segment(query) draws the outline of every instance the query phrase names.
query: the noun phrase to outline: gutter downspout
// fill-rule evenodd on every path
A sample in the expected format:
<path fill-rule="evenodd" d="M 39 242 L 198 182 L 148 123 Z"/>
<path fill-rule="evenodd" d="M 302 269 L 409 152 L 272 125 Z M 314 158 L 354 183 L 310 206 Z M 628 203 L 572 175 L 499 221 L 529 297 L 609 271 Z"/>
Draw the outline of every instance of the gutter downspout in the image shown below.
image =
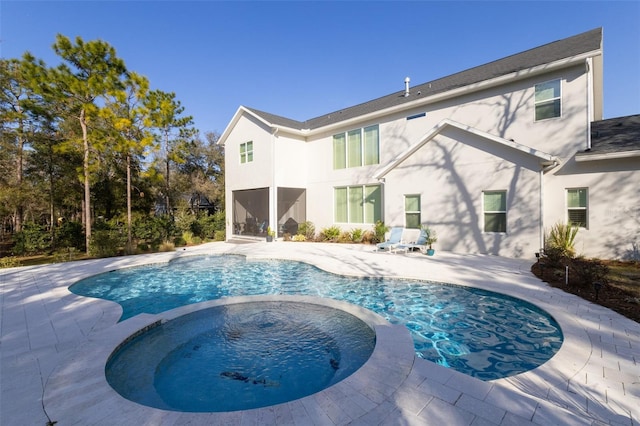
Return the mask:
<path fill-rule="evenodd" d="M 277 169 L 275 161 L 276 161 L 276 135 L 278 131 L 278 127 L 274 127 L 271 136 L 271 156 L 272 178 L 271 184 L 269 201 L 270 205 L 269 218 L 269 227 L 276 232 L 276 238 L 278 237 L 277 216 L 277 196 L 276 173 L 276 169 Z"/>
<path fill-rule="evenodd" d="M 544 217 L 545 211 L 545 207 L 544 198 L 545 194 L 544 187 L 544 175 L 549 171 L 558 166 L 560 162 L 558 158 L 554 157 L 551 162 L 546 162 L 541 164 L 541 168 L 539 172 L 539 186 L 540 190 L 539 197 L 539 206 L 540 212 L 539 229 L 540 249 L 544 249 L 545 237 L 544 233 L 545 225 Z"/>
<path fill-rule="evenodd" d="M 539 206 L 540 210 L 539 231 L 539 249 L 544 249 L 544 168 L 539 171 L 539 185 L 540 189 L 539 202 L 540 202 Z"/>
<path fill-rule="evenodd" d="M 592 58 L 587 58 L 585 61 L 586 70 L 587 88 L 587 121 L 588 119 L 587 128 L 587 145 L 586 149 L 590 150 L 592 146 L 591 141 L 591 124 L 594 118 L 593 115 L 593 105 L 594 99 L 592 86 L 593 82 L 592 72 L 593 68 L 592 62 Z"/>

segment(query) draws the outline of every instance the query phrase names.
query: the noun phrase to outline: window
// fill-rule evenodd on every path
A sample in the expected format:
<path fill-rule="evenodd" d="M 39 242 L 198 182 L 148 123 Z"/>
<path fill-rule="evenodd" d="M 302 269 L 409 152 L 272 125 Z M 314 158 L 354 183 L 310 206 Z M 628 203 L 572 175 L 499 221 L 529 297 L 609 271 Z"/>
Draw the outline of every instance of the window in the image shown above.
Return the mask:
<path fill-rule="evenodd" d="M 252 162 L 253 160 L 253 143 L 254 142 L 250 141 L 245 143 L 240 144 L 240 162 L 243 163 Z"/>
<path fill-rule="evenodd" d="M 483 193 L 484 223 L 484 232 L 506 233 L 506 191 L 486 191 Z"/>
<path fill-rule="evenodd" d="M 354 186 L 334 188 L 334 204 L 335 208 L 334 217 L 336 223 L 374 223 L 381 219 L 382 204 L 381 195 L 381 189 L 380 185 L 360 185 Z"/>
<path fill-rule="evenodd" d="M 587 215 L 588 211 L 587 206 L 587 200 L 588 192 L 586 188 L 578 188 L 574 189 L 567 189 L 567 221 L 569 225 L 585 228 L 587 227 Z"/>
<path fill-rule="evenodd" d="M 347 151 L 348 167 L 358 167 L 362 165 L 362 137 L 360 129 L 347 132 Z"/>
<path fill-rule="evenodd" d="M 379 164 L 379 131 L 378 124 L 364 128 L 352 130 L 344 133 L 337 134 L 333 136 L 333 168 L 337 170 L 346 168 L 359 167 L 365 165 L 370 165 Z"/>
<path fill-rule="evenodd" d="M 410 228 L 420 228 L 421 224 L 420 199 L 420 195 L 405 195 L 405 227 Z"/>
<path fill-rule="evenodd" d="M 334 169 L 342 169 L 346 168 L 346 140 L 344 132 L 343 134 L 333 135 L 333 165 Z"/>
<path fill-rule="evenodd" d="M 559 79 L 535 85 L 535 120 L 538 121 L 561 116 L 561 84 Z"/>

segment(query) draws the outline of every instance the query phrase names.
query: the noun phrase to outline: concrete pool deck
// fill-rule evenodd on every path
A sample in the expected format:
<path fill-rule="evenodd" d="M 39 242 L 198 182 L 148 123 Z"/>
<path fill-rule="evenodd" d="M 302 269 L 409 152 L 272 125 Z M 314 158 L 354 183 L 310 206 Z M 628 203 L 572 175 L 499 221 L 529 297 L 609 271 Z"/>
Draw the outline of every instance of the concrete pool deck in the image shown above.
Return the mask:
<path fill-rule="evenodd" d="M 640 425 L 640 325 L 612 311 L 545 285 L 528 271 L 533 260 L 519 260 L 479 255 L 463 255 L 438 251 L 433 258 L 416 253 L 404 254 L 374 253 L 372 246 L 310 243 L 258 242 L 251 244 L 211 243 L 172 252 L 0 270 L 0 425 L 43 425 L 54 421 L 56 425 L 131 424 L 223 424 L 254 425 L 277 424 L 304 425 L 527 425 Z M 125 329 L 136 330 L 151 319 L 143 314 L 117 324 L 122 309 L 115 303 L 70 294 L 68 286 L 81 279 L 94 274 L 137 265 L 166 262 L 179 257 L 199 254 L 238 254 L 256 258 L 274 258 L 304 261 L 331 272 L 359 276 L 385 276 L 424 279 L 488 289 L 527 300 L 550 312 L 562 327 L 565 340 L 558 354 L 537 369 L 504 379 L 484 382 L 407 354 L 406 330 L 391 326 L 377 330 L 385 345 L 385 355 L 340 387 L 336 386 L 300 400 L 261 409 L 224 413 L 182 413 L 153 409 L 127 401 L 112 390 L 104 388 L 104 362 L 94 356 Z"/>

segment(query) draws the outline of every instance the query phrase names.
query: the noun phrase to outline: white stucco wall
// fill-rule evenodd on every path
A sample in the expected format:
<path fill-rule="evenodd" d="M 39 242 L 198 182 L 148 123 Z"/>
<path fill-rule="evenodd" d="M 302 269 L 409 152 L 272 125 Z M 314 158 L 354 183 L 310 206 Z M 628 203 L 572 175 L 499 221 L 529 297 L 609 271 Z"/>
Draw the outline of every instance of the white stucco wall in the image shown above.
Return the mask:
<path fill-rule="evenodd" d="M 226 141 L 227 209 L 231 206 L 231 190 L 265 187 L 307 188 L 307 219 L 314 223 L 317 230 L 334 225 L 334 187 L 377 184 L 376 173 L 395 161 L 443 120 L 448 119 L 557 157 L 561 165 L 540 177 L 540 160 L 531 153 L 523 153 L 461 130 L 447 129 L 386 175 L 383 190 L 384 209 L 383 218 L 388 225 L 404 225 L 404 194 L 422 194 L 423 222 L 436 228 L 441 237 L 438 243 L 440 249 L 476 253 L 491 253 L 509 256 L 532 256 L 540 247 L 544 229 L 566 219 L 565 188 L 587 187 L 589 191 L 589 227 L 578 234 L 577 251 L 588 256 L 624 257 L 637 248 L 640 224 L 639 161 L 634 159 L 575 164 L 574 155 L 586 148 L 589 126 L 588 93 L 586 67 L 582 65 L 529 77 L 497 87 L 411 108 L 382 117 L 373 117 L 305 135 L 292 135 L 280 130 L 276 132 L 254 118 L 244 116 L 239 119 Z M 380 161 L 379 165 L 333 170 L 333 134 L 379 124 L 380 140 Z M 508 190 L 507 234 L 490 234 L 482 232 L 482 190 Z M 561 79 L 562 117 L 535 122 L 534 85 L 554 79 Z M 239 143 L 254 140 L 254 164 L 239 164 Z M 337 224 L 344 229 L 370 228 L 372 224 Z M 426 116 L 410 120 L 406 117 L 420 113 Z M 415 91 L 410 95 L 419 98 Z"/>
<path fill-rule="evenodd" d="M 572 159 L 545 177 L 545 226 L 547 230 L 557 222 L 567 223 L 566 188 L 588 188 L 588 226 L 579 230 L 575 245 L 577 254 L 592 257 L 624 259 L 640 259 L 640 169 L 640 157 L 624 159 L 577 163 Z"/>
<path fill-rule="evenodd" d="M 421 223 L 428 225 L 438 233 L 439 238 L 437 246 L 444 250 L 471 253 L 487 253 L 515 257 L 532 256 L 539 247 L 540 227 L 539 183 L 538 160 L 532 156 L 456 129 L 450 129 L 428 142 L 413 155 L 390 172 L 385 178 L 386 222 L 391 225 L 405 226 L 404 194 L 421 194 Z M 484 190 L 504 190 L 507 194 L 507 233 L 484 233 L 483 194 Z"/>

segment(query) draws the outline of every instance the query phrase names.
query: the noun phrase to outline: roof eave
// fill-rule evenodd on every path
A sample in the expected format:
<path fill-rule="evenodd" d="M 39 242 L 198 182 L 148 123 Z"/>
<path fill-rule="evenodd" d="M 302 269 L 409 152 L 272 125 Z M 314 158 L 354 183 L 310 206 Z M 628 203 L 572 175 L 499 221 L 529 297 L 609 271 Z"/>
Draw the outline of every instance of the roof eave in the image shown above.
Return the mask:
<path fill-rule="evenodd" d="M 559 160 L 554 156 L 535 149 L 491 134 L 449 119 L 445 119 L 441 121 L 422 137 L 417 143 L 412 146 L 395 160 L 374 175 L 374 178 L 379 180 L 383 178 L 396 167 L 412 155 L 425 144 L 434 138 L 446 128 L 451 127 L 462 130 L 504 146 L 514 149 L 537 158 L 540 164 L 545 170 L 549 170 L 559 164 Z"/>
<path fill-rule="evenodd" d="M 217 144 L 224 145 L 232 130 L 236 125 L 240 118 L 244 114 L 248 114 L 274 131 L 275 130 L 294 134 L 304 136 L 308 133 L 308 130 L 302 129 L 296 129 L 286 126 L 279 125 L 272 123 L 244 106 L 240 106 L 218 140 Z"/>
<path fill-rule="evenodd" d="M 575 159 L 576 162 L 585 162 L 594 161 L 611 160 L 629 158 L 633 158 L 640 157 L 640 150 L 632 150 L 628 151 L 624 151 L 604 153 L 596 154 L 598 153 L 580 153 L 576 154 Z"/>
<path fill-rule="evenodd" d="M 564 68 L 578 64 L 582 64 L 588 58 L 602 55 L 601 49 L 587 52 L 550 63 L 514 72 L 491 79 L 468 85 L 429 96 L 423 97 L 414 101 L 407 102 L 396 106 L 383 109 L 324 126 L 319 127 L 308 131 L 307 136 L 313 136 L 314 134 L 324 132 L 358 123 L 405 110 L 411 109 L 486 89 L 501 85 L 506 82 L 518 80 L 531 77 L 540 74 Z"/>

